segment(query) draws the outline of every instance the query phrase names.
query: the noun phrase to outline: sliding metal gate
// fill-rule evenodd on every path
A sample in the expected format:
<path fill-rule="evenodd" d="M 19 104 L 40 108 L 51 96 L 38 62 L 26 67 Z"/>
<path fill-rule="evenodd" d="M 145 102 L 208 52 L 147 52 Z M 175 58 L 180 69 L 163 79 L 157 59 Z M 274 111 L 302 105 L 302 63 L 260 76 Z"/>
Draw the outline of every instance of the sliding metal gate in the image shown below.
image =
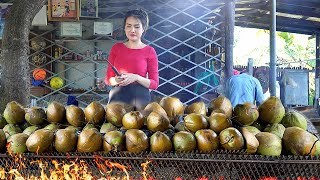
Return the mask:
<path fill-rule="evenodd" d="M 149 12 L 150 27 L 145 36 L 146 43 L 155 48 L 158 55 L 160 83 L 158 89 L 151 92 L 153 99 L 157 100 L 164 96 L 177 96 L 185 105 L 201 100 L 207 103 L 217 95 L 217 90 L 223 75 L 224 61 L 224 11 L 225 5 L 222 1 L 206 0 L 125 0 L 118 1 L 107 0 L 99 1 L 98 10 L 99 18 L 79 17 L 82 24 L 82 37 L 60 37 L 60 22 L 50 22 L 48 27 L 35 27 L 30 34 L 30 48 L 33 41 L 45 41 L 46 47 L 38 50 L 33 49 L 30 53 L 31 74 L 35 67 L 45 68 L 48 76 L 40 86 L 32 88 L 32 98 L 36 99 L 37 103 L 46 106 L 46 103 L 54 100 L 66 103 L 68 98 L 76 98 L 82 107 L 87 105 L 92 101 L 100 101 L 103 105 L 107 103 L 109 87 L 100 88 L 96 78 L 104 78 L 107 64 L 103 59 L 107 57 L 112 44 L 126 39 L 123 30 L 123 18 L 126 10 L 141 8 Z M 104 21 L 113 23 L 113 30 L 112 35 L 108 36 L 93 35 L 93 27 L 94 21 Z M 63 79 L 64 85 L 55 89 L 50 86 L 50 80 L 54 77 L 59 77 Z M 41 56 L 45 61 L 36 64 L 36 56 Z"/>

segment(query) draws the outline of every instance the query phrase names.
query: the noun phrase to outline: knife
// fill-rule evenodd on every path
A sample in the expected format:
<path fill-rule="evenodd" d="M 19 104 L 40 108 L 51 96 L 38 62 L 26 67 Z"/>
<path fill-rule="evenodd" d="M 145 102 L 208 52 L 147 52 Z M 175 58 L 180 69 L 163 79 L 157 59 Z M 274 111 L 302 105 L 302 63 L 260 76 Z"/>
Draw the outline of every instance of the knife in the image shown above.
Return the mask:
<path fill-rule="evenodd" d="M 117 76 L 121 76 L 121 75 L 117 69 L 106 59 L 107 62 L 111 67 L 114 72 Z"/>

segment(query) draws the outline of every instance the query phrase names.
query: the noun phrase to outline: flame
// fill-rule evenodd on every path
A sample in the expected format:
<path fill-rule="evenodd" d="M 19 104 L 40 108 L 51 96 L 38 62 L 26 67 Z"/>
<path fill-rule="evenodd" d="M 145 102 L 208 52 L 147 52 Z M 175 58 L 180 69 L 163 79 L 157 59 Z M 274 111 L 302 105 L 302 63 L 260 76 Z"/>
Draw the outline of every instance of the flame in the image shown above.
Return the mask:
<path fill-rule="evenodd" d="M 147 170 L 148 164 L 152 161 L 146 161 L 146 162 L 141 164 L 141 167 L 143 167 L 143 173 L 142 171 L 143 178 L 144 180 L 148 180 L 147 175 L 148 177 Z"/>

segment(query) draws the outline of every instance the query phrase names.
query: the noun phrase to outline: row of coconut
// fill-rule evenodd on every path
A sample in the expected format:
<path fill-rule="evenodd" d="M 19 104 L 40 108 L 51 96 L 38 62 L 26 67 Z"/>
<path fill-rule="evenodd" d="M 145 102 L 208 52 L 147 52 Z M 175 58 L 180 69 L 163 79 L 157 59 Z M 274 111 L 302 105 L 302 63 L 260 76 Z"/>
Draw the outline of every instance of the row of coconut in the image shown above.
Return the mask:
<path fill-rule="evenodd" d="M 185 107 L 178 98 L 170 97 L 163 97 L 159 103 L 154 102 L 147 105 L 143 111 L 135 111 L 132 107 L 119 103 L 108 104 L 104 107 L 99 102 L 93 102 L 83 109 L 76 106 L 65 106 L 56 102 L 52 102 L 44 109 L 39 107 L 23 108 L 18 102 L 9 102 L 3 114 L 4 119 L 8 124 L 3 127 L 3 136 L 0 130 L 0 142 L 9 142 L 9 149 L 14 152 L 42 152 L 55 150 L 59 152 L 69 152 L 74 151 L 85 152 L 121 150 L 126 150 L 132 152 L 139 152 L 149 150 L 153 152 L 164 152 L 168 151 L 187 152 L 197 150 L 208 153 L 220 148 L 231 150 L 237 150 L 246 149 L 247 153 L 255 153 L 276 156 L 289 153 L 296 155 L 318 155 L 320 148 L 317 137 L 306 131 L 307 121 L 303 115 L 295 111 L 285 112 L 284 108 L 279 99 L 275 97 L 271 97 L 258 107 L 250 103 L 240 104 L 233 108 L 227 98 L 221 96 L 211 101 L 208 108 L 203 102 L 194 103 Z M 16 130 L 18 123 L 24 130 L 22 134 L 21 129 Z M 52 123 L 42 129 L 48 122 Z M 61 126 L 69 126 L 61 130 Z"/>

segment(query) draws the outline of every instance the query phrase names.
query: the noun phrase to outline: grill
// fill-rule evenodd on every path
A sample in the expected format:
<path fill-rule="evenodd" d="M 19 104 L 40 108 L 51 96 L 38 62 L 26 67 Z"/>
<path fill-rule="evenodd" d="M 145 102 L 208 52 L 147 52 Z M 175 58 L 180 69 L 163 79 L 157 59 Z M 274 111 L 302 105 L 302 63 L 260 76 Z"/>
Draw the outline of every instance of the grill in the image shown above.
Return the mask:
<path fill-rule="evenodd" d="M 209 154 L 201 154 L 197 152 L 187 153 L 156 153 L 146 152 L 137 154 L 125 152 L 117 152 L 107 153 L 103 152 L 89 153 L 71 153 L 67 154 L 55 153 L 44 153 L 36 155 L 27 153 L 22 155 L 21 159 L 24 166 L 18 160 L 7 154 L 0 154 L 0 167 L 5 168 L 6 172 L 10 171 L 10 167 L 19 169 L 20 174 L 24 177 L 29 177 L 31 174 L 37 177 L 41 175 L 41 171 L 49 177 L 51 169 L 55 169 L 54 161 L 63 164 L 71 164 L 74 162 L 85 163 L 88 167 L 87 172 L 92 172 L 92 176 L 96 179 L 110 177 L 126 177 L 127 174 L 122 170 L 116 167 L 112 168 L 100 166 L 107 160 L 114 163 L 118 163 L 127 167 L 127 173 L 131 179 L 199 179 L 258 179 L 266 179 L 270 178 L 281 179 L 320 179 L 320 157 L 283 155 L 278 157 L 271 157 L 256 155 L 248 155 L 243 151 L 229 151 L 219 150 Z M 39 163 L 34 163 L 39 161 L 47 163 L 45 170 L 41 169 Z M 147 163 L 145 173 L 141 164 Z M 10 179 L 10 177 L 6 177 L 3 179 Z"/>

